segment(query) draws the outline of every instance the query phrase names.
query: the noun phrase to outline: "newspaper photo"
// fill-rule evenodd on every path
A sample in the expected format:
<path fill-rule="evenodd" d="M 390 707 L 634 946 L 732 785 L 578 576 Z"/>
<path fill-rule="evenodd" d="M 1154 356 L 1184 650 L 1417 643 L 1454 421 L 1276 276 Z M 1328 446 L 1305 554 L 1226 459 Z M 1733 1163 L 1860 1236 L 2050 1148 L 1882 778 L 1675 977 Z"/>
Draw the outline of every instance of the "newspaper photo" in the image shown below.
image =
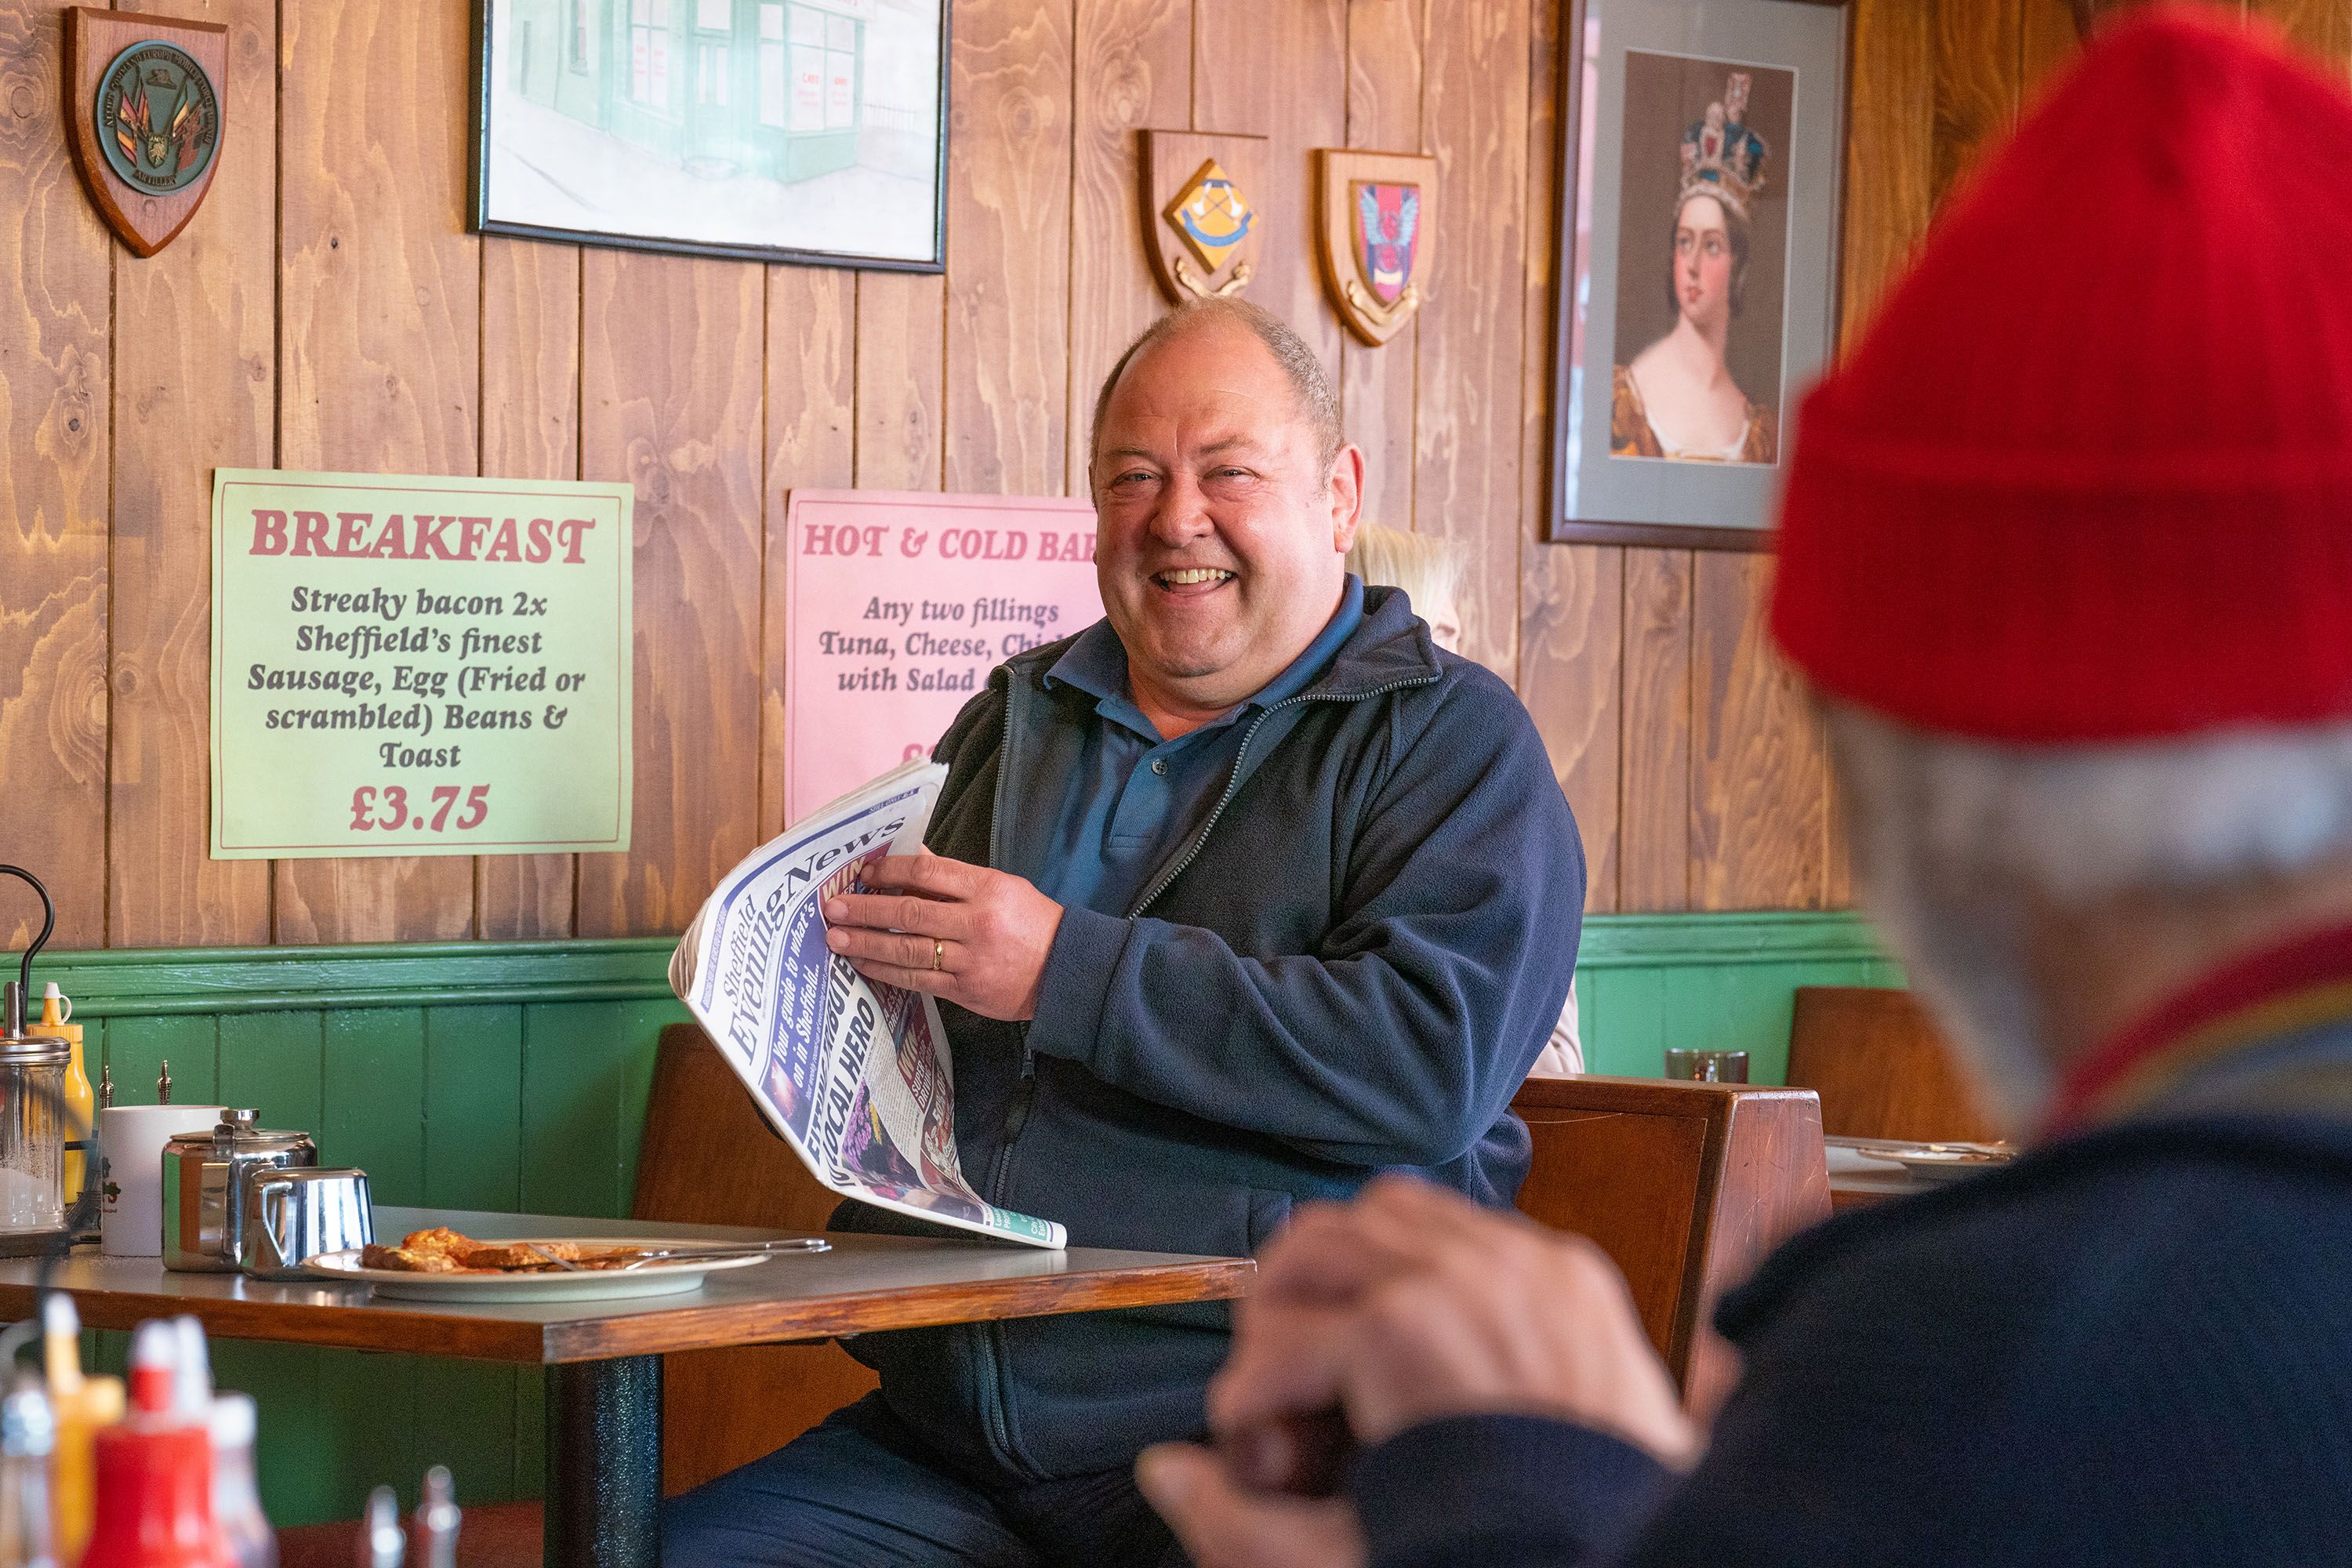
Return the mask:
<path fill-rule="evenodd" d="M 670 966 L 670 983 L 749 1090 L 764 1117 L 827 1189 L 896 1213 L 1042 1247 L 1061 1249 L 1067 1239 L 1062 1225 L 993 1207 L 974 1193 L 960 1168 L 954 1132 L 951 1057 L 936 1003 L 929 995 L 868 981 L 826 946 L 822 905 L 831 895 L 863 890 L 861 875 L 878 858 L 918 851 L 946 768 L 917 761 L 894 770 L 820 809 L 756 851 L 721 880 L 683 938 Z"/>

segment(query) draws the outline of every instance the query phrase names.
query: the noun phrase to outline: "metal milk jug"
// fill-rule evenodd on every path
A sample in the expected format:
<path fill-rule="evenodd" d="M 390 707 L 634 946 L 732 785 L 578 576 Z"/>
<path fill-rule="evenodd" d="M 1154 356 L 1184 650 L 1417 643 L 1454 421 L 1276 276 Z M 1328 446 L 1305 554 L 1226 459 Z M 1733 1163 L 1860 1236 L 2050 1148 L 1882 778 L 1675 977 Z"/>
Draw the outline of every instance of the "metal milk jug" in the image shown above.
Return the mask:
<path fill-rule="evenodd" d="M 239 1262 L 243 1273 L 263 1279 L 305 1279 L 303 1264 L 320 1254 L 363 1247 L 373 1240 L 369 1187 L 366 1173 L 356 1169 L 290 1169 L 255 1171 L 246 1184 L 241 1215 Z"/>
<path fill-rule="evenodd" d="M 278 1170 L 317 1167 L 317 1145 L 307 1132 L 259 1130 L 252 1110 L 229 1110 L 209 1132 L 183 1133 L 167 1141 L 163 1153 L 161 1194 L 163 1265 L 167 1268 L 192 1271 L 237 1272 L 248 1186 L 257 1174 Z"/>

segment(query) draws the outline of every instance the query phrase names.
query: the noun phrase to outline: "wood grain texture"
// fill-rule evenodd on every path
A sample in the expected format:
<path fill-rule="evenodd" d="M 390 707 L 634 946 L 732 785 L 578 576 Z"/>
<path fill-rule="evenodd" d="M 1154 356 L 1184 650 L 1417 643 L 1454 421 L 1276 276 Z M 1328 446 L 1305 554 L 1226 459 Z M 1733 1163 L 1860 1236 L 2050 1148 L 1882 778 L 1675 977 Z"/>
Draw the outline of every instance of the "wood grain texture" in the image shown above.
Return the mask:
<path fill-rule="evenodd" d="M 2246 0 L 2247 14 L 2268 21 L 2322 62 L 2340 82 L 2352 76 L 2352 6 L 2340 0 Z"/>
<path fill-rule="evenodd" d="M 0 742 L 9 784 L 7 858 L 41 876 L 60 905 L 55 943 L 95 947 L 106 939 L 109 554 L 110 265 L 115 241 L 92 210 L 68 153 L 61 90 L 62 5 L 45 0 L 0 2 Z M 19 948 L 39 929 L 31 892 L 14 881 L 0 900 L 0 936 Z"/>
<path fill-rule="evenodd" d="M 2037 95 L 2079 51 L 2080 38 L 2070 0 L 2021 0 L 2020 39 L 2020 112 L 2032 109 Z M 2325 5 L 2343 10 L 2342 0 L 2324 0 Z"/>
<path fill-rule="evenodd" d="M 1622 785 L 1619 811 L 1618 910 L 1626 912 L 1681 910 L 1691 907 L 1693 864 L 1691 776 L 1693 552 L 1626 548 L 1623 552 Z"/>
<path fill-rule="evenodd" d="M 1244 291 L 1247 299 L 1273 311 L 1302 335 L 1328 372 L 1338 372 L 1343 330 L 1323 299 L 1310 245 L 1311 148 L 1346 145 L 1347 94 L 1346 0 L 1196 0 L 1192 130 L 1206 133 L 1263 134 L 1270 140 L 1261 190 L 1247 191 L 1266 226 L 1259 250 L 1261 268 Z"/>
<path fill-rule="evenodd" d="M 1397 530 L 1413 528 L 1414 421 L 1420 323 L 1411 319 L 1384 344 L 1374 348 L 1343 333 L 1338 369 L 1348 435 L 1365 453 L 1364 518 Z M 1346 145 L 1352 150 L 1422 153 L 1423 52 L 1421 0 L 1350 0 L 1347 13 L 1348 59 Z"/>
<path fill-rule="evenodd" d="M 1693 588 L 1692 845 L 1696 906 L 1709 910 L 1820 907 L 1822 895 L 1823 799 L 1827 769 L 1822 745 L 1796 675 L 1770 647 L 1763 614 L 1772 557 L 1702 552 L 1696 555 Z"/>
<path fill-rule="evenodd" d="M 160 254 L 142 261 L 123 251 L 115 258 L 112 643 L 109 788 L 111 846 L 106 861 L 110 942 L 123 946 L 259 943 L 270 940 L 270 868 L 265 861 L 214 861 L 207 854 L 211 615 L 210 470 L 216 466 L 270 467 L 275 447 L 275 267 L 268 247 L 252 243 L 276 223 L 277 6 L 272 0 L 151 0 L 140 11 L 227 24 L 226 79 L 220 84 L 226 132 L 209 195 L 185 231 Z"/>
<path fill-rule="evenodd" d="M 1429 7 L 1423 121 L 1424 142 L 1436 158 L 1448 217 L 1427 264 L 1426 301 L 1420 313 L 1413 512 L 1417 531 L 1443 532 L 1464 542 L 1472 556 L 1464 611 L 1463 652 L 1497 670 L 1513 671 L 1517 661 L 1519 533 L 1534 521 L 1521 518 L 1520 405 L 1524 324 L 1524 213 L 1528 101 L 1527 10 L 1485 0 L 1433 0 Z"/>
<path fill-rule="evenodd" d="M 792 1266 L 726 1271 L 683 1296 L 515 1305 L 396 1301 L 219 1275 L 167 1272 L 158 1259 L 78 1256 L 60 1268 L 56 1284 L 74 1297 L 86 1327 L 125 1330 L 148 1318 L 191 1312 L 220 1337 L 543 1364 L 1063 1312 L 1232 1299 L 1246 1291 L 1255 1266 L 1245 1258 L 1208 1258 L 1078 1247 L 1061 1253 L 969 1241 L 843 1236 L 826 1254 L 792 1259 Z M 442 1222 L 488 1240 L 509 1236 L 709 1236 L 709 1227 L 665 1226 L 643 1220 L 597 1222 L 559 1216 L 385 1209 L 386 1229 Z M 34 1310 L 35 1260 L 0 1260 L 0 1309 L 19 1319 Z"/>
<path fill-rule="evenodd" d="M 1624 1274 L 1644 1327 L 1696 1413 L 1711 1414 L 1737 1377 L 1737 1357 L 1710 1328 L 1714 1304 L 1789 1236 L 1828 1216 L 1830 1202 L 1818 1100 L 1810 1091 L 1601 1077 L 1529 1080 L 1512 1104 L 1528 1126 L 1533 1145 L 1530 1173 L 1517 1202 L 1520 1210 L 1545 1225 L 1587 1236 L 1610 1253 Z"/>
<path fill-rule="evenodd" d="M 1940 205 L 1958 179 L 1975 165 L 1984 149 L 2002 137 L 2012 123 L 2020 94 L 2021 0 L 1932 0 L 1936 49 L 1933 92 L 1935 141 L 1931 196 Z"/>
<path fill-rule="evenodd" d="M 946 341 L 946 489 L 967 493 L 1058 494 L 1067 474 L 1069 247 L 1056 241 L 1070 232 L 1073 16 L 1071 0 L 967 0 L 956 8 L 950 158 Z"/>
<path fill-rule="evenodd" d="M 727 262 L 591 249 L 583 257 L 583 441 L 585 478 L 623 479 L 634 485 L 635 772 L 632 850 L 581 858 L 579 934 L 604 936 L 681 930 L 721 876 L 758 843 L 761 581 L 764 437 L 761 368 L 766 329 L 761 269 Z"/>
<path fill-rule="evenodd" d="M 845 271 L 778 266 L 767 271 L 765 370 L 767 426 L 761 669 L 761 679 L 759 743 L 758 835 L 761 842 L 783 830 L 786 663 L 790 640 L 783 571 L 787 495 L 794 488 L 849 488 L 855 481 L 855 399 L 856 275 Z"/>
<path fill-rule="evenodd" d="M 1926 232 L 1932 210 L 1937 121 L 1920 107 L 1933 102 L 1937 85 L 1935 11 L 1920 0 L 1853 0 L 1853 57 L 1843 191 L 1843 247 L 1841 279 L 1841 348 L 1850 348 Z"/>
<path fill-rule="evenodd" d="M 448 475 L 477 473 L 480 363 L 480 243 L 465 230 L 470 26 L 463 6 L 415 6 L 407 0 L 281 0 L 280 32 L 279 465 L 289 469 Z M 456 939 L 474 931 L 472 864 L 464 857 L 278 861 L 274 934 L 281 942 Z M 367 62 L 362 73 L 320 68 L 331 60 Z"/>
<path fill-rule="evenodd" d="M 580 477 L 580 328 L 582 251 L 576 247 L 491 238 L 482 241 L 481 468 L 486 476 L 570 480 Z M 576 857 L 568 855 L 506 855 L 478 858 L 476 890 L 480 936 L 494 940 L 570 935 L 573 931 Z"/>
<path fill-rule="evenodd" d="M 1523 582 L 1527 608 L 1521 622 L 1519 691 L 1542 737 L 1581 835 L 1587 863 L 1586 910 L 1605 913 L 1620 908 L 1619 839 L 1623 814 L 1621 687 L 1622 679 L 1625 550 L 1609 547 L 1530 544 Z"/>
<path fill-rule="evenodd" d="M 1968 1085 L 1954 1049 L 1909 992 L 1881 987 L 1802 986 L 1795 991 L 1787 1075 L 1790 1086 L 1813 1089 L 1821 1100 L 1823 1131 L 1832 1136 L 1948 1142 L 1998 1139 L 2002 1133 Z"/>
<path fill-rule="evenodd" d="M 867 272 L 857 278 L 856 482 L 859 488 L 929 491 L 942 487 L 945 282 L 942 277 Z"/>
<path fill-rule="evenodd" d="M 1141 130 L 1184 128 L 1190 122 L 1192 0 L 1078 0 L 1075 13 L 1066 432 L 1067 452 L 1063 493 L 1086 494 L 1093 405 L 1102 381 L 1125 348 L 1165 310 L 1144 248 L 1139 197 Z"/>

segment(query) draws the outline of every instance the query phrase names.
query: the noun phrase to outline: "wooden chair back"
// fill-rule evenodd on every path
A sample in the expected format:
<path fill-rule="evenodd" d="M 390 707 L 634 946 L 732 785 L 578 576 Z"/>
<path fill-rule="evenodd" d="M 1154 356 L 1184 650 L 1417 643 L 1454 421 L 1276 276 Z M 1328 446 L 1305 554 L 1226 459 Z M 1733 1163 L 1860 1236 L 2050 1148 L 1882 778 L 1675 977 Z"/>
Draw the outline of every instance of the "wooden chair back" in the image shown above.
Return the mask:
<path fill-rule="evenodd" d="M 1799 987 L 1796 992 L 1786 1080 L 1819 1094 L 1824 1131 L 1830 1135 L 1912 1141 L 1979 1141 L 2000 1136 L 1958 1070 L 1948 1043 L 1908 991 L 1868 987 Z"/>
<path fill-rule="evenodd" d="M 1810 1090 L 1588 1076 L 1528 1081 L 1513 1101 L 1533 1135 L 1533 1160 L 1517 1207 L 1542 1224 L 1587 1236 L 1607 1251 L 1623 1271 L 1644 1326 L 1694 1411 L 1712 1412 L 1737 1377 L 1736 1355 L 1709 1327 L 1714 1303 L 1785 1238 L 1831 1213 L 1819 1101 Z"/>
<path fill-rule="evenodd" d="M 819 1232 L 838 1199 L 809 1175 L 787 1144 L 769 1129 L 728 1065 L 698 1026 L 680 1023 L 663 1029 L 641 1147 L 633 1214 L 638 1218 Z M 664 1365 L 665 1494 L 674 1495 L 772 1451 L 877 1386 L 876 1375 L 830 1341 L 670 1354 Z"/>

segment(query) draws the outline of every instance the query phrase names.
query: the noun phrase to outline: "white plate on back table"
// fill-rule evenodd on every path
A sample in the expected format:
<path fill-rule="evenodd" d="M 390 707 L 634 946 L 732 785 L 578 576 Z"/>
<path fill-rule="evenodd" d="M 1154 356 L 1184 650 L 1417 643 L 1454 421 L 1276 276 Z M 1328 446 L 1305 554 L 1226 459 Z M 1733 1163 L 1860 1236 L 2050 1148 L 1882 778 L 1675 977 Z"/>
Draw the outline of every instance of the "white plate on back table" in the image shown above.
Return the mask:
<path fill-rule="evenodd" d="M 393 1299 L 446 1302 L 516 1303 L 635 1298 L 686 1292 L 698 1288 L 709 1272 L 754 1266 L 788 1253 L 713 1258 L 689 1258 L 655 1261 L 633 1269 L 561 1270 L 524 1273 L 429 1273 L 362 1268 L 361 1248 L 318 1254 L 304 1264 L 305 1272 L 321 1279 L 370 1285 L 378 1295 Z M 543 1245 L 559 1239 L 587 1247 L 605 1248 L 633 1247 L 653 1249 L 679 1245 L 675 1238 L 611 1237 L 538 1237 L 488 1240 L 484 1245 L 512 1246 L 525 1239 Z"/>

